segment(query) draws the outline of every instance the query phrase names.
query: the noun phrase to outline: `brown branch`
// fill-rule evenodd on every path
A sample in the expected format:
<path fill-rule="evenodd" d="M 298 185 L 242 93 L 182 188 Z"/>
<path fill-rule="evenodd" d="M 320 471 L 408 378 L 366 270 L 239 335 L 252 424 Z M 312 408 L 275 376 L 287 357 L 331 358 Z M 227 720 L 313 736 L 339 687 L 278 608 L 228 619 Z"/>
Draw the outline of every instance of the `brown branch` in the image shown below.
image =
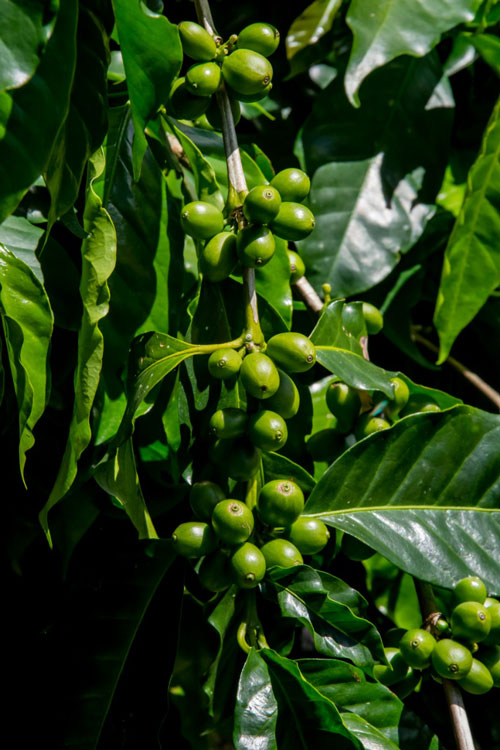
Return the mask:
<path fill-rule="evenodd" d="M 453 357 L 449 356 L 445 361 L 459 372 L 489 399 L 493 402 L 500 412 L 500 394 L 495 390 L 478 375 Z M 439 353 L 439 348 L 434 344 L 419 333 L 417 330 L 413 329 L 411 334 L 413 339 L 421 344 L 429 350 L 435 353 Z"/>

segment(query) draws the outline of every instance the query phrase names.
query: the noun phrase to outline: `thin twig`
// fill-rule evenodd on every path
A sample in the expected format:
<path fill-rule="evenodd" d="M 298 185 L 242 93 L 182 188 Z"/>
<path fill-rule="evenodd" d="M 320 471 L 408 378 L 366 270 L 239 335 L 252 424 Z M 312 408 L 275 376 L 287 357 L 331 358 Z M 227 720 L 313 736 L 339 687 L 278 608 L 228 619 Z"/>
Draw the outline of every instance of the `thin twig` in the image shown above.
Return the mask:
<path fill-rule="evenodd" d="M 314 312 L 320 314 L 323 308 L 323 302 L 310 283 L 304 275 L 303 277 L 297 280 L 295 284 L 295 287 L 301 296 L 306 305 Z"/>
<path fill-rule="evenodd" d="M 500 410 L 500 394 L 495 390 L 478 375 L 453 357 L 449 356 L 445 361 L 451 365 L 488 398 L 494 403 L 496 407 Z M 417 330 L 412 329 L 412 338 L 434 353 L 439 353 L 439 348 L 433 343 L 420 334 Z"/>
<path fill-rule="evenodd" d="M 475 747 L 467 715 L 459 687 L 453 680 L 443 679 L 443 688 L 449 711 L 457 747 L 457 750 L 475 750 Z M 426 629 L 432 630 L 435 623 L 440 616 L 432 587 L 429 583 L 414 579 L 422 615 Z"/>

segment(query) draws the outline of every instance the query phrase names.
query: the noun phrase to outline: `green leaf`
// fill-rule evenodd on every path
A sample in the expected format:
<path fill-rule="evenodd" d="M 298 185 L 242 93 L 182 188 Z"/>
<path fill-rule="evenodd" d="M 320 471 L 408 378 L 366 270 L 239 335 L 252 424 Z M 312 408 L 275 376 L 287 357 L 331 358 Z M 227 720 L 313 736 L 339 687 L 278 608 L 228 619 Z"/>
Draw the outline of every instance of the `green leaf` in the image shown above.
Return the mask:
<path fill-rule="evenodd" d="M 26 191 L 44 170 L 61 126 L 67 115 L 76 59 L 76 44 L 75 40 L 78 6 L 76 0 L 67 0 L 61 4 L 54 30 L 35 73 L 27 84 L 18 89 L 0 92 L 0 222 L 13 212 Z"/>
<path fill-rule="evenodd" d="M 35 254 L 36 249 L 43 233 L 42 229 L 20 216 L 9 216 L 0 226 L 0 243 L 4 244 L 17 258 L 21 260 L 29 267 L 40 283 L 43 284 L 44 280 L 40 264 Z"/>
<path fill-rule="evenodd" d="M 100 150 L 90 161 L 90 172 L 84 216 L 84 227 L 89 236 L 82 242 L 82 270 L 80 286 L 80 294 L 83 305 L 83 314 L 78 339 L 78 359 L 75 377 L 75 397 L 67 444 L 57 477 L 48 499 L 40 514 L 40 521 L 49 541 L 48 512 L 68 491 L 76 478 L 78 461 L 91 439 L 92 434 L 90 422 L 91 412 L 100 377 L 103 356 L 104 340 L 98 322 L 108 314 L 110 293 L 107 281 L 116 265 L 116 235 L 113 223 L 94 190 L 94 182 L 104 170 L 104 154 Z"/>
<path fill-rule="evenodd" d="M 364 390 L 380 390 L 391 399 L 393 392 L 393 385 L 390 381 L 392 375 L 385 370 L 375 365 L 361 356 L 353 352 L 334 347 L 321 345 L 316 346 L 317 360 L 321 365 L 352 387 Z"/>
<path fill-rule="evenodd" d="M 467 193 L 446 248 L 434 319 L 440 341 L 439 364 L 446 359 L 457 336 L 478 312 L 489 296 L 500 283 L 500 254 L 497 240 L 500 230 L 500 98 L 496 104 L 484 134 L 480 154 L 470 170 L 467 181 Z"/>
<path fill-rule="evenodd" d="M 219 210 L 223 210 L 225 202 L 219 187 L 213 166 L 208 161 L 195 143 L 180 129 L 174 126 L 171 131 L 179 140 L 191 167 L 194 176 L 196 189 L 199 200 L 207 201 L 215 205 Z"/>
<path fill-rule="evenodd" d="M 54 28 L 55 18 L 59 9 L 59 0 L 49 3 L 43 2 L 20 3 L 15 0 L 2 0 L 2 28 L 0 34 L 0 90 L 17 88 L 25 85 L 34 73 L 44 52 L 45 47 L 53 32 Z"/>
<path fill-rule="evenodd" d="M 366 745 L 368 750 L 401 748 L 405 750 L 420 750 L 420 748 L 429 748 L 432 741 L 432 734 L 427 726 L 416 716 L 406 709 L 404 705 L 390 689 L 377 682 L 368 682 L 362 671 L 343 661 L 332 659 L 300 659 L 297 664 L 302 673 L 315 688 L 338 708 L 345 723 L 363 743 L 363 736 L 368 743 L 370 735 L 377 738 L 378 743 Z"/>
<path fill-rule="evenodd" d="M 434 211 L 433 207 L 417 202 L 417 196 L 423 180 L 423 169 L 417 168 L 413 174 L 406 175 L 396 187 L 388 202 L 383 177 L 384 153 L 380 152 L 371 158 L 357 161 L 334 162 L 321 166 L 314 174 L 309 203 L 316 219 L 315 231 L 299 245 L 308 267 L 308 277 L 317 288 L 326 282 L 331 284 L 335 296 L 349 296 L 369 289 L 388 275 L 398 262 L 401 254 L 407 251 L 421 234 Z"/>
<path fill-rule="evenodd" d="M 500 432 L 500 417 L 466 406 L 458 406 L 443 412 L 413 415 L 400 420 L 392 427 L 362 440 L 347 451 L 329 468 L 310 495 L 305 511 L 306 515 L 320 518 L 326 523 L 353 534 L 404 570 L 421 579 L 449 588 L 472 570 L 484 580 L 491 591 L 499 591 L 500 569 L 500 461 L 496 447 Z"/>
<path fill-rule="evenodd" d="M 438 43 L 442 34 L 462 22 L 472 21 L 482 0 L 420 0 L 417 9 L 411 0 L 382 0 L 374 6 L 371 0 L 354 0 L 350 5 L 346 20 L 354 35 L 354 41 L 348 66 L 345 77 L 345 86 L 348 97 L 353 104 L 359 106 L 358 90 L 364 79 L 375 69 L 381 67 L 400 55 L 424 56 Z"/>
<path fill-rule="evenodd" d="M 0 316 L 5 337 L 6 349 L 18 406 L 19 440 L 19 463 L 21 475 L 24 482 L 24 470 L 27 451 L 33 447 L 35 440 L 33 433 L 34 428 L 44 411 L 48 400 L 50 376 L 48 357 L 53 325 L 53 316 L 44 287 L 26 264 L 7 249 L 0 244 Z"/>
<path fill-rule="evenodd" d="M 297 483 L 305 493 L 310 493 L 315 485 L 315 480 L 303 467 L 284 456 L 277 453 L 264 451 L 262 455 L 262 463 L 266 482 L 276 479 L 290 479 Z"/>
<path fill-rule="evenodd" d="M 85 167 L 90 156 L 101 146 L 108 125 L 107 108 L 103 105 L 107 96 L 107 70 L 109 54 L 109 40 L 105 24 L 96 11 L 93 0 L 80 3 L 77 34 L 77 59 L 68 115 L 55 143 L 45 171 L 45 179 L 51 195 L 51 203 L 49 217 L 49 225 L 72 207 L 76 200 Z"/>
<path fill-rule="evenodd" d="M 255 750 L 257 741 L 259 750 L 277 750 L 275 733 L 278 709 L 277 703 L 273 693 L 268 667 L 263 659 L 256 650 L 252 648 L 248 656 L 240 676 L 236 698 L 234 721 L 233 740 L 236 750 Z"/>
<path fill-rule="evenodd" d="M 500 41 L 497 36 L 490 34 L 478 34 L 476 35 L 469 35 L 465 38 L 479 53 L 486 63 L 488 63 L 496 73 L 500 76 Z"/>
<path fill-rule="evenodd" d="M 309 631 L 313 637 L 316 650 L 325 655 L 345 658 L 350 660 L 370 673 L 375 660 L 385 661 L 382 642 L 376 628 L 369 622 L 358 614 L 367 604 L 361 595 L 341 580 L 325 572 L 316 570 L 303 564 L 292 569 L 274 568 L 267 576 L 275 588 L 282 615 L 299 620 Z"/>
<path fill-rule="evenodd" d="M 178 31 L 176 25 L 169 22 L 165 16 L 152 12 L 143 2 L 124 0 L 113 0 L 113 5 L 130 100 L 135 131 L 133 147 L 133 170 L 135 180 L 139 179 L 142 161 L 147 145 L 144 130 L 148 121 L 155 116 L 160 106 L 167 100 L 171 85 L 181 66 L 183 55 Z"/>
<path fill-rule="evenodd" d="M 331 28 L 335 17 L 342 4 L 342 0 L 314 0 L 292 23 L 286 37 L 286 53 L 291 69 L 292 75 L 301 72 L 307 68 L 314 56 L 319 41 Z"/>
<path fill-rule="evenodd" d="M 290 265 L 287 253 L 287 242 L 275 236 L 275 252 L 271 260 L 262 268 L 255 269 L 256 287 L 257 291 L 279 315 L 290 330 L 293 309 L 292 302 L 292 295 L 290 285 Z"/>
<path fill-rule="evenodd" d="M 318 750 L 327 750 L 333 746 L 338 750 L 347 750 L 351 748 L 362 748 L 361 744 L 347 728 L 334 704 L 319 692 L 304 676 L 295 662 L 279 655 L 275 650 L 264 649 L 260 652 L 268 667 L 274 694 L 278 704 L 278 717 L 276 733 L 277 746 L 282 750 L 310 750 L 314 747 Z"/>
<path fill-rule="evenodd" d="M 336 300 L 328 305 L 323 311 L 310 337 L 316 346 L 322 345 L 333 346 L 359 354 L 362 354 L 362 349 L 359 340 L 362 335 L 366 335 L 366 330 L 364 326 L 364 319 L 362 316 L 361 303 L 357 302 L 352 302 L 347 305 L 344 301 Z M 347 308 L 346 312 L 344 316 L 352 311 L 353 315 L 357 313 L 358 317 L 362 318 L 363 324 L 361 330 L 354 331 L 351 324 L 347 329 L 342 317 L 342 313 Z"/>
<path fill-rule="evenodd" d="M 208 623 L 214 628 L 218 635 L 219 639 L 217 654 L 209 669 L 207 678 L 203 686 L 203 689 L 209 699 L 211 712 L 213 710 L 215 689 L 218 677 L 219 666 L 222 658 L 225 641 L 225 637 L 236 610 L 238 588 L 233 584 L 223 596 L 214 609 L 208 618 Z"/>

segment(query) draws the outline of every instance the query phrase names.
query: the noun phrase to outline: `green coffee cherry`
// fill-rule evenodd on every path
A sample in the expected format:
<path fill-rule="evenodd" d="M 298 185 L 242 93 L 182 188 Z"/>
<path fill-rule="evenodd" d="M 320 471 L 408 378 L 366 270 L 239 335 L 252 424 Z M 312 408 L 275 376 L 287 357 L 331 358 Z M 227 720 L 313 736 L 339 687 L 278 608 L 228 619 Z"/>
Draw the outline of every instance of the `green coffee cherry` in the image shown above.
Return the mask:
<path fill-rule="evenodd" d="M 374 335 L 380 332 L 383 327 L 383 316 L 379 309 L 370 303 L 366 302 L 362 302 L 362 309 L 365 320 L 366 328 L 369 335 Z"/>
<path fill-rule="evenodd" d="M 302 513 L 304 506 L 304 495 L 300 487 L 294 482 L 290 480 L 277 479 L 267 482 L 262 488 L 259 495 L 257 508 L 259 516 L 264 523 L 270 526 L 277 527 L 287 527 L 292 525 Z"/>
<path fill-rule="evenodd" d="M 201 557 L 209 553 L 215 549 L 217 541 L 212 529 L 209 524 L 200 522 L 187 522 L 179 525 L 172 534 L 172 540 L 173 546 L 176 552 L 181 555 L 188 558 L 196 558 Z"/>
<path fill-rule="evenodd" d="M 483 604 L 487 596 L 487 591 L 486 587 L 482 581 L 478 576 L 467 576 L 459 581 L 454 588 L 454 598 L 458 603 L 471 601 L 475 601 Z"/>
<path fill-rule="evenodd" d="M 495 645 L 500 643 L 500 602 L 496 599 L 487 597 L 483 605 L 487 610 L 490 616 L 491 625 L 489 635 L 482 641 L 486 645 Z"/>
<path fill-rule="evenodd" d="M 467 675 L 458 681 L 458 683 L 462 689 L 469 693 L 476 695 L 482 695 L 489 691 L 494 685 L 494 680 L 488 668 L 480 661 L 473 658 L 471 668 Z"/>
<path fill-rule="evenodd" d="M 334 382 L 329 384 L 326 393 L 326 403 L 328 408 L 337 419 L 337 430 L 341 433 L 346 434 L 352 431 L 355 422 L 359 414 L 361 407 L 361 400 L 357 390 L 341 382 Z"/>
<path fill-rule="evenodd" d="M 222 74 L 226 82 L 235 92 L 247 95 L 253 95 L 259 93 L 268 86 L 272 79 L 273 73 L 272 66 L 266 58 L 257 52 L 247 49 L 237 49 L 224 59 L 222 70 Z"/>
<path fill-rule="evenodd" d="M 254 588 L 264 577 L 266 570 L 266 563 L 265 558 L 260 549 L 251 543 L 247 542 L 238 548 L 232 556 L 230 564 L 234 582 L 242 588 Z"/>
<path fill-rule="evenodd" d="M 254 518 L 251 510 L 246 504 L 234 499 L 227 499 L 219 503 L 214 509 L 211 520 L 213 529 L 220 540 L 230 545 L 236 545 L 245 542 L 250 536 L 254 527 Z"/>
<path fill-rule="evenodd" d="M 403 658 L 399 649 L 392 647 L 385 647 L 384 651 L 390 666 L 384 665 L 375 665 L 373 669 L 374 676 L 378 681 L 387 686 L 391 686 L 404 678 L 408 672 L 408 666 Z"/>
<path fill-rule="evenodd" d="M 224 380 L 230 378 L 239 372 L 242 365 L 242 359 L 236 350 L 223 347 L 211 353 L 208 362 L 208 369 L 213 378 Z"/>
<path fill-rule="evenodd" d="M 279 31 L 273 26 L 269 24 L 260 22 L 251 24 L 243 29 L 238 35 L 237 45 L 239 49 L 248 49 L 257 52 L 265 57 L 269 56 L 277 49 L 280 39 Z"/>
<path fill-rule="evenodd" d="M 283 201 L 276 217 L 271 223 L 271 229 L 277 236 L 289 241 L 298 241 L 307 237 L 313 231 L 315 224 L 315 219 L 310 209 L 300 203 Z"/>
<path fill-rule="evenodd" d="M 218 484 L 205 480 L 203 481 L 194 483 L 191 488 L 189 497 L 191 508 L 197 517 L 208 522 L 211 518 L 213 510 L 218 503 L 225 499 L 225 494 Z"/>
<path fill-rule="evenodd" d="M 390 425 L 388 421 L 382 418 L 372 416 L 368 412 L 360 417 L 355 427 L 354 433 L 357 440 L 360 440 L 370 435 L 390 427 Z"/>
<path fill-rule="evenodd" d="M 280 381 L 280 377 L 277 369 L 272 360 L 266 355 L 259 352 L 254 352 L 245 356 L 242 363 L 240 373 L 240 380 L 246 391 L 256 398 L 261 399 L 267 399 L 274 395 L 278 389 Z"/>
<path fill-rule="evenodd" d="M 258 225 L 251 225 L 239 231 L 237 235 L 237 250 L 240 261 L 245 267 L 255 268 L 264 266 L 273 257 L 275 250 L 275 242 L 273 234 L 267 227 Z"/>
<path fill-rule="evenodd" d="M 295 284 L 299 280 L 305 275 L 305 266 L 304 262 L 298 253 L 291 250 L 287 249 L 287 254 L 290 266 L 290 283 Z"/>
<path fill-rule="evenodd" d="M 331 428 L 326 428 L 315 433 L 307 440 L 306 447 L 314 462 L 323 462 L 332 463 L 340 454 L 344 447 L 344 437 Z"/>
<path fill-rule="evenodd" d="M 407 631 L 400 641 L 399 646 L 402 655 L 407 664 L 412 667 L 421 670 L 430 666 L 432 653 L 436 644 L 436 640 L 428 631 L 421 629 L 412 629 Z"/>
<path fill-rule="evenodd" d="M 416 413 L 439 412 L 440 410 L 439 405 L 430 397 L 424 394 L 412 394 L 410 397 L 408 402 L 401 412 L 401 416 L 407 416 Z"/>
<path fill-rule="evenodd" d="M 281 203 L 281 197 L 278 191 L 270 185 L 258 185 L 250 190 L 246 196 L 243 203 L 243 212 L 248 221 L 259 224 L 267 224 L 276 217 L 279 211 Z"/>
<path fill-rule="evenodd" d="M 360 561 L 368 559 L 375 554 L 375 550 L 360 540 L 348 533 L 343 534 L 341 546 L 342 552 L 350 559 L 356 561 Z"/>
<path fill-rule="evenodd" d="M 278 368 L 279 378 L 279 386 L 276 392 L 269 399 L 266 403 L 267 407 L 281 415 L 285 419 L 290 419 L 296 415 L 299 409 L 300 403 L 300 396 L 296 385 L 290 376 L 282 370 Z"/>
<path fill-rule="evenodd" d="M 497 645 L 485 648 L 481 647 L 478 653 L 478 659 L 486 666 L 487 666 L 492 676 L 494 685 L 496 687 L 500 687 L 500 646 Z"/>
<path fill-rule="evenodd" d="M 310 193 L 310 180 L 307 174 L 298 168 L 289 168 L 279 171 L 271 181 L 271 185 L 277 189 L 281 195 L 282 201 L 291 202 L 301 202 Z"/>
<path fill-rule="evenodd" d="M 221 82 L 221 68 L 216 62 L 202 62 L 193 64 L 186 72 L 186 87 L 191 94 L 202 97 L 208 97 L 215 93 L 219 87 Z"/>
<path fill-rule="evenodd" d="M 303 555 L 312 555 L 321 551 L 326 545 L 330 537 L 330 533 L 327 527 L 321 520 L 304 516 L 299 516 L 291 525 L 288 532 L 287 537 L 297 548 Z"/>
<path fill-rule="evenodd" d="M 229 560 L 223 552 L 219 551 L 215 551 L 204 558 L 199 569 L 198 573 L 202 586 L 206 589 L 213 592 L 218 592 L 223 591 L 231 585 L 232 579 Z"/>
<path fill-rule="evenodd" d="M 179 32 L 184 54 L 194 60 L 205 61 L 212 60 L 216 55 L 216 44 L 212 36 L 199 24 L 189 21 L 183 21 L 178 26 Z"/>
<path fill-rule="evenodd" d="M 202 97 L 193 95 L 188 91 L 184 76 L 176 80 L 171 88 L 167 105 L 168 114 L 178 119 L 185 119 L 192 120 L 198 118 L 207 111 L 211 101 L 210 97 Z"/>
<path fill-rule="evenodd" d="M 201 251 L 199 259 L 199 268 L 204 277 L 213 282 L 219 282 L 227 278 L 234 270 L 238 262 L 236 247 L 236 235 L 231 232 L 220 232 L 210 239 Z"/>
<path fill-rule="evenodd" d="M 226 476 L 238 481 L 246 481 L 252 478 L 258 471 L 260 467 L 260 451 L 245 437 L 240 437 L 233 440 L 219 439 L 215 444 L 212 450 L 211 457 L 214 462 L 222 473 Z"/>
<path fill-rule="evenodd" d="M 207 239 L 222 231 L 224 224 L 224 218 L 221 212 L 213 204 L 203 201 L 194 201 L 185 205 L 181 213 L 181 225 L 185 233 L 197 239 Z"/>
<path fill-rule="evenodd" d="M 301 554 L 294 544 L 284 539 L 279 538 L 270 541 L 263 545 L 261 551 L 265 558 L 266 562 L 266 566 L 268 569 L 275 565 L 286 568 L 298 565 L 303 564 L 303 559 Z"/>
<path fill-rule="evenodd" d="M 210 433 L 217 438 L 234 438 L 238 437 L 246 432 L 248 421 L 248 416 L 246 412 L 240 409 L 232 407 L 229 407 L 224 409 L 220 409 L 215 412 L 210 419 L 209 424 Z"/>
<path fill-rule="evenodd" d="M 316 358 L 316 351 L 314 345 L 309 338 L 300 333 L 294 332 L 278 333 L 269 340 L 267 346 L 267 355 L 272 358 L 280 368 L 290 373 L 295 373 L 304 372 L 310 369 L 315 364 Z"/>
<path fill-rule="evenodd" d="M 248 434 L 253 443 L 262 450 L 269 451 L 279 451 L 285 444 L 288 437 L 288 432 L 286 423 L 282 417 L 275 412 L 268 410 L 262 410 L 250 417 L 248 427 Z"/>
<path fill-rule="evenodd" d="M 272 89 L 273 85 L 271 82 L 267 86 L 257 93 L 249 95 L 244 94 L 240 92 L 236 91 L 229 86 L 227 86 L 228 92 L 231 98 L 237 99 L 239 101 L 245 103 L 252 103 L 258 101 L 260 101 L 269 95 Z"/>
<path fill-rule="evenodd" d="M 439 676 L 449 679 L 459 680 L 467 675 L 472 665 L 472 655 L 469 649 L 456 641 L 449 639 L 442 639 L 437 642 L 433 650 L 431 659 L 433 667 Z"/>
<path fill-rule="evenodd" d="M 384 409 L 384 413 L 391 419 L 397 419 L 399 414 L 408 402 L 410 394 L 409 389 L 405 381 L 398 377 L 392 378 L 390 382 L 394 385 L 394 396 L 387 404 Z M 373 395 L 375 403 L 380 400 L 387 399 L 385 395 L 381 393 L 377 393 Z"/>
<path fill-rule="evenodd" d="M 453 637 L 467 640 L 478 643 L 486 638 L 490 632 L 491 620 L 488 609 L 478 602 L 472 601 L 467 601 L 457 605 L 453 611 L 451 617 L 451 625 Z"/>
<path fill-rule="evenodd" d="M 222 115 L 216 99 L 212 98 L 206 112 L 206 116 L 208 121 L 213 128 L 218 131 L 222 131 L 223 127 Z M 239 101 L 231 97 L 229 98 L 231 111 L 233 117 L 234 125 L 237 125 L 241 118 L 241 107 Z"/>

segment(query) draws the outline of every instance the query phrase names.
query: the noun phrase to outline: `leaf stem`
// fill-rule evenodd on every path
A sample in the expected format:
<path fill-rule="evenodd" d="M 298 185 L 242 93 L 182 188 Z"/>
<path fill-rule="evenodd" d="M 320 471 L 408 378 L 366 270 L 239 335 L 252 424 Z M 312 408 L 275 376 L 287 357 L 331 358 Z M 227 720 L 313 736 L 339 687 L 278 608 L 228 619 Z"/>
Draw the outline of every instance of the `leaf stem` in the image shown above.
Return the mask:
<path fill-rule="evenodd" d="M 241 205 L 248 190 L 240 153 L 229 96 L 223 84 L 216 96 L 222 119 L 222 132 L 226 158 L 228 177 L 228 204 L 235 207 L 235 213 L 241 215 Z M 245 337 L 247 349 L 260 348 L 264 342 L 264 337 L 260 326 L 255 285 L 255 271 L 251 268 L 244 268 L 243 281 L 245 289 L 245 318 L 246 324 Z M 215 27 L 208 0 L 195 0 L 195 4 L 198 21 L 214 37 L 218 36 Z"/>
<path fill-rule="evenodd" d="M 459 372 L 491 401 L 493 402 L 500 412 L 500 394 L 487 383 L 478 375 L 453 357 L 449 356 L 445 361 L 453 367 Z M 412 331 L 412 338 L 434 353 L 439 353 L 439 348 L 413 328 Z"/>
<path fill-rule="evenodd" d="M 476 750 L 461 692 L 458 686 L 453 680 L 443 679 L 443 688 L 448 707 L 456 742 L 457 750 Z M 423 619 L 426 629 L 432 630 L 434 624 L 440 616 L 432 587 L 429 583 L 414 579 Z"/>

